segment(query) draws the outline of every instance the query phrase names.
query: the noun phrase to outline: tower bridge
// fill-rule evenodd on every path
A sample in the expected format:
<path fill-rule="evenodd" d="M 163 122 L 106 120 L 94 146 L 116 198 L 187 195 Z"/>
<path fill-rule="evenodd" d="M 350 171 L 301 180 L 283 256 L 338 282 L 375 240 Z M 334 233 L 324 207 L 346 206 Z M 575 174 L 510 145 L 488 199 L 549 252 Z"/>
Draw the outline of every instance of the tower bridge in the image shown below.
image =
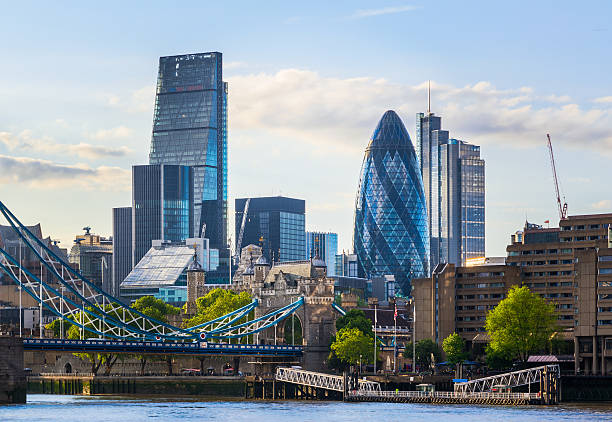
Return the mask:
<path fill-rule="evenodd" d="M 0 245 L 0 269 L 24 292 L 38 302 L 41 310 L 45 309 L 62 320 L 79 328 L 81 332 L 81 339 L 77 341 L 61 340 L 27 339 L 25 347 L 29 350 L 63 350 L 78 351 L 138 349 L 142 352 L 203 354 L 216 353 L 303 357 L 303 365 L 308 368 L 319 369 L 329 351 L 329 341 L 335 328 L 336 313 L 331 308 L 334 299 L 333 280 L 327 278 L 325 263 L 318 259 L 270 265 L 264 257 L 247 268 L 229 288 L 236 291 L 248 291 L 254 299 L 252 303 L 221 317 L 194 327 L 184 328 L 158 320 L 142 313 L 104 291 L 75 270 L 17 219 L 17 217 L 0 201 L 0 212 L 20 241 L 46 270 L 48 276 L 43 279 L 28 269 L 19 258 L 11 255 Z M 188 271 L 188 311 L 193 311 L 196 298 L 204 295 L 211 288 L 204 283 L 204 271 Z M 301 334 L 302 344 L 285 344 L 285 334 L 288 329 Z M 216 346 L 215 342 L 240 344 Z M 247 319 L 252 310 L 255 316 L 251 321 Z M 254 340 L 256 344 L 242 344 Z"/>

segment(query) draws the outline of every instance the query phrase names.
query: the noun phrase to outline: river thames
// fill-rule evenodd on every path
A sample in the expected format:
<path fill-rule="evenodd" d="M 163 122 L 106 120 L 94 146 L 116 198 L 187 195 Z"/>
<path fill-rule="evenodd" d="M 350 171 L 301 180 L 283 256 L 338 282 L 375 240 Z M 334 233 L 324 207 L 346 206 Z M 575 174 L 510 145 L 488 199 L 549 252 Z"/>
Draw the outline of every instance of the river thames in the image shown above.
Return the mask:
<path fill-rule="evenodd" d="M 512 421 L 612 421 L 612 405 L 578 405 L 507 407 L 451 405 L 321 402 L 285 401 L 281 402 L 247 401 L 200 401 L 183 398 L 164 399 L 158 398 L 144 398 L 36 395 L 28 395 L 28 405 L 0 406 L 0 421 L 106 422 L 111 421 L 134 422 L 148 420 L 171 421 L 226 421 L 273 422 L 310 421 L 315 422 L 330 421 L 397 422 L 431 420 L 439 422 L 493 420 Z"/>

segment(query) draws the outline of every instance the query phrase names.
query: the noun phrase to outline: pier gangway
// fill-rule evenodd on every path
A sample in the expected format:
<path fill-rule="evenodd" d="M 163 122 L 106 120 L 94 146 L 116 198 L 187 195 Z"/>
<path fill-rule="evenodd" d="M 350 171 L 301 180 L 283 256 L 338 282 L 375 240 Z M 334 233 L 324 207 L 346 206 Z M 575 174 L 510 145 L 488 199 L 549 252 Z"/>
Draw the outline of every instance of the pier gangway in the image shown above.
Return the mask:
<path fill-rule="evenodd" d="M 278 367 L 275 376 L 275 380 L 321 389 L 330 390 L 340 392 L 344 392 L 345 377 L 342 376 L 316 372 L 295 368 Z M 358 380 L 358 391 L 369 392 L 373 392 L 380 391 L 380 385 L 378 382 L 363 380 Z"/>
<path fill-rule="evenodd" d="M 539 384 L 545 381 L 559 380 L 560 374 L 560 370 L 559 365 L 547 365 L 486 377 L 455 384 L 455 392 L 489 392 L 493 391 L 494 387 L 498 387 L 502 386 L 506 388 L 511 388 L 534 384 Z"/>

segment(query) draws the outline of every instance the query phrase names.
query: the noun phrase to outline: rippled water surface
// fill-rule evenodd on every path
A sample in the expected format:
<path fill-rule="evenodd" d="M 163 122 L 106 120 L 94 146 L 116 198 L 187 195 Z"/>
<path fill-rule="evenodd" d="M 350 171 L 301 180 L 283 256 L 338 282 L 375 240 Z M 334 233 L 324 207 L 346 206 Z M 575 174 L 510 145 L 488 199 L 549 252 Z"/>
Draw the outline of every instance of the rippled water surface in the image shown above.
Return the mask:
<path fill-rule="evenodd" d="M 28 395 L 28 405 L 0 406 L 0 421 L 47 421 L 60 422 L 85 421 L 89 422 L 106 421 L 134 422 L 147 420 L 170 421 L 243 421 L 256 422 L 327 421 L 340 422 L 344 421 L 381 422 L 430 420 L 435 422 L 470 421 L 567 421 L 571 420 L 598 421 L 612 421 L 612 405 L 570 405 L 550 407 L 539 406 L 521 407 L 501 407 L 449 405 L 363 403 L 317 402 L 200 401 L 184 398 L 165 399 L 153 398 L 99 397 L 44 395 Z"/>

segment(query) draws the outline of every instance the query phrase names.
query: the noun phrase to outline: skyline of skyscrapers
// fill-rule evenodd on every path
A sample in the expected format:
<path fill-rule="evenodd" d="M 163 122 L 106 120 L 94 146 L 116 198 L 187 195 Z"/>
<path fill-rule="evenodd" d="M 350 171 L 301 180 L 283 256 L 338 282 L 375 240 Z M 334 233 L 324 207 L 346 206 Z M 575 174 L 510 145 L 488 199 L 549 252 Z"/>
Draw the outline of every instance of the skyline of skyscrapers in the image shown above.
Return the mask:
<path fill-rule="evenodd" d="M 227 247 L 227 85 L 222 79 L 222 53 L 216 52 L 160 57 L 149 162 L 153 164 L 171 164 L 192 166 L 193 170 L 193 186 L 194 202 L 193 235 L 210 238 L 211 248 L 217 248 L 223 254 Z"/>
<path fill-rule="evenodd" d="M 359 276 L 368 278 L 388 275 L 392 275 L 404 295 L 409 295 L 411 290 L 411 279 L 429 275 L 429 237 L 425 194 L 416 154 L 408 133 L 398 115 L 390 109 L 381 118 L 365 151 L 355 206 L 355 212 L 353 246 L 358 259 Z"/>
<path fill-rule="evenodd" d="M 417 153 L 426 196 L 431 245 L 431 270 L 439 263 L 451 263 L 463 266 L 468 258 L 485 257 L 485 205 L 484 201 L 485 191 L 484 161 L 480 157 L 480 147 L 449 137 L 449 132 L 441 129 L 441 117 L 429 112 L 416 114 L 417 141 Z"/>

